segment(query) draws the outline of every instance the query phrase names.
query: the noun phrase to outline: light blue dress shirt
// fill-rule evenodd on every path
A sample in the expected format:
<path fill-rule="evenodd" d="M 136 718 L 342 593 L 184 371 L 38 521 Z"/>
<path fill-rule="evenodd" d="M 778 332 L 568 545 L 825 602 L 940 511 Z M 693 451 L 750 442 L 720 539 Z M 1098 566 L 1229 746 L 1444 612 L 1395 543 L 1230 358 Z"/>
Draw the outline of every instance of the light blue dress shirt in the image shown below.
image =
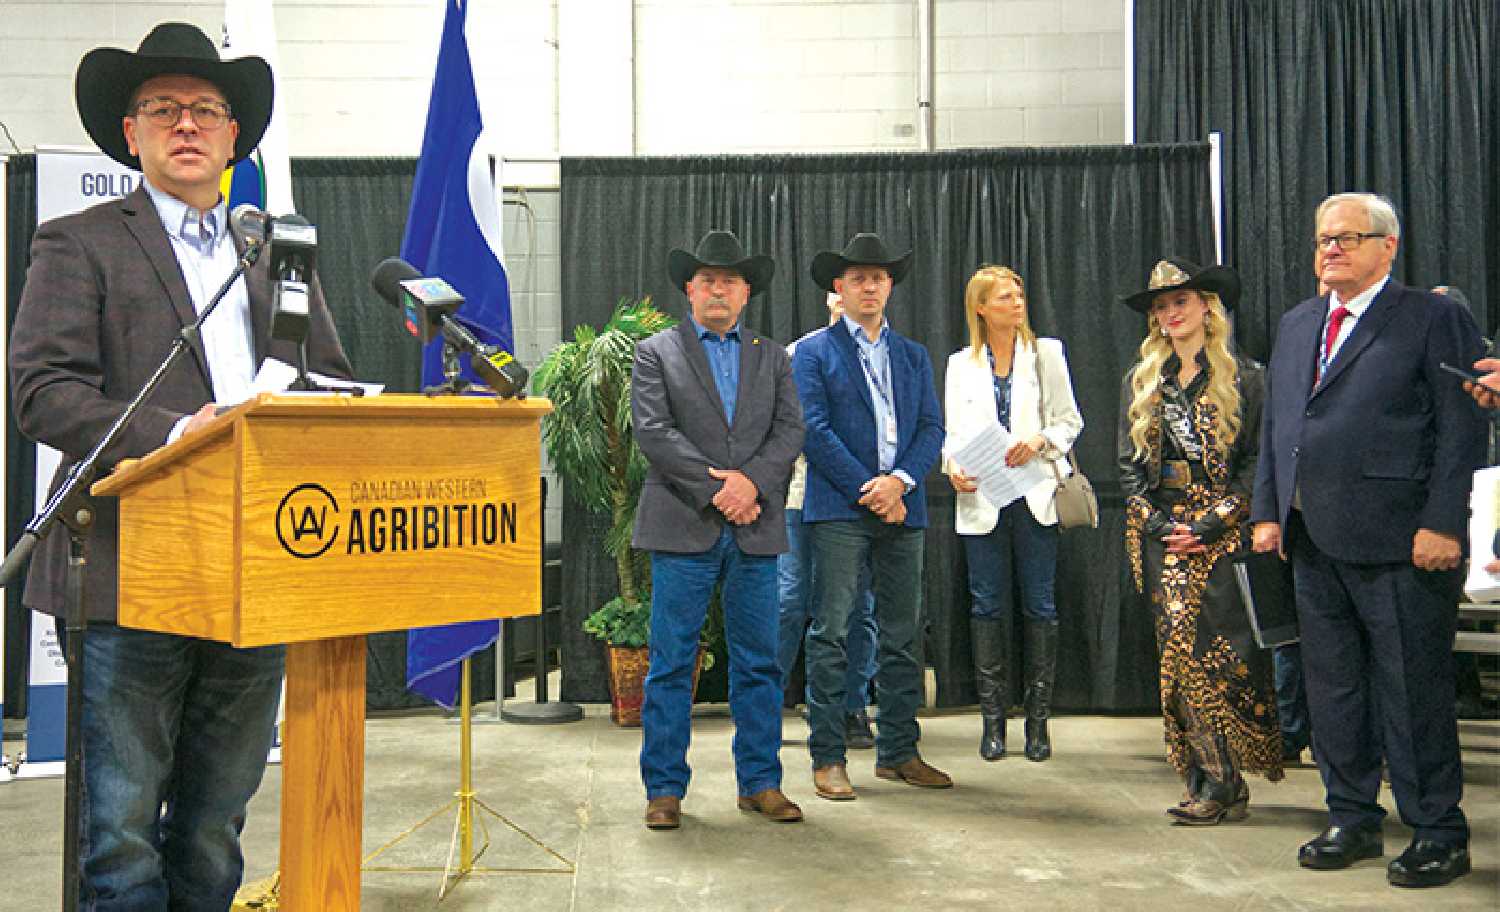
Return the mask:
<path fill-rule="evenodd" d="M 238 255 L 228 228 L 227 204 L 221 199 L 213 209 L 201 212 L 181 200 L 154 187 L 149 181 L 142 182 L 161 220 L 182 273 L 195 311 L 201 315 L 211 298 L 236 267 Z M 202 327 L 202 344 L 209 368 L 215 402 L 224 405 L 236 404 L 249 398 L 256 371 L 254 360 L 248 293 L 243 279 L 234 284 Z"/>
<path fill-rule="evenodd" d="M 844 314 L 842 318 L 845 327 L 856 343 L 858 356 L 870 393 L 875 415 L 877 452 L 880 472 L 892 474 L 901 479 L 909 490 L 915 486 L 914 480 L 903 470 L 892 471 L 897 453 L 897 441 L 890 439 L 886 433 L 887 426 L 896 426 L 894 381 L 890 367 L 888 322 L 883 319 L 877 338 L 873 341 L 869 340 L 860 325 Z"/>
<path fill-rule="evenodd" d="M 740 329 L 738 323 L 721 338 L 718 334 L 703 327 L 689 315 L 689 320 L 695 332 L 703 345 L 725 412 L 726 422 L 732 426 L 737 398 L 740 356 Z"/>

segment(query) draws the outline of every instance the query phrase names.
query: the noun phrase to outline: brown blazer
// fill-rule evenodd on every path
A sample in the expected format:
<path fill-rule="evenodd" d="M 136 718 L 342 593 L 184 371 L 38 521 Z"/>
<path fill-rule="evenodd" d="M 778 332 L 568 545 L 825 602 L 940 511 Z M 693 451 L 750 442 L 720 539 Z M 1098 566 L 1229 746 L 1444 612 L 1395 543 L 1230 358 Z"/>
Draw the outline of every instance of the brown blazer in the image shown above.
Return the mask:
<path fill-rule="evenodd" d="M 64 459 L 52 486 L 96 444 L 164 359 L 180 329 L 196 318 L 185 280 L 154 205 L 142 187 L 129 195 L 40 225 L 32 243 L 30 266 L 11 336 L 10 367 L 13 409 L 22 434 L 60 450 Z M 119 460 L 140 457 L 163 445 L 174 423 L 213 400 L 210 369 L 200 343 L 170 371 L 118 442 L 102 455 L 101 472 L 107 473 Z M 114 498 L 98 498 L 84 584 L 86 610 L 90 621 L 115 621 L 118 512 Z M 27 606 L 58 617 L 63 614 L 68 535 L 59 525 L 33 554 L 24 601 Z M 268 257 L 262 257 L 247 276 L 255 362 L 270 356 L 295 364 L 295 345 L 269 339 L 273 294 Z M 346 378 L 352 374 L 318 284 L 313 281 L 308 349 L 309 369 Z"/>

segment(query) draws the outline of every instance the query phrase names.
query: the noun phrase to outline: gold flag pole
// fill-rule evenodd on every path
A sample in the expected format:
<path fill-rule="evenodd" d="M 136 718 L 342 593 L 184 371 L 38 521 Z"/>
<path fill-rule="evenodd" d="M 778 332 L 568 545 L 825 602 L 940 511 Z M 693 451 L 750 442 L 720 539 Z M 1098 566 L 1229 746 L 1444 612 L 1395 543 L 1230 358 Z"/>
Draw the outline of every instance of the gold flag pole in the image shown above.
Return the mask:
<path fill-rule="evenodd" d="M 576 869 L 574 863 L 483 802 L 474 791 L 472 773 L 472 735 L 473 727 L 471 661 L 465 658 L 461 665 L 460 706 L 460 786 L 453 799 L 364 858 L 362 870 L 372 872 L 443 873 L 438 893 L 439 901 L 447 896 L 455 886 L 470 874 L 573 874 Z M 456 811 L 454 827 L 445 864 L 442 870 L 432 866 L 373 866 L 371 862 L 450 810 Z M 543 868 L 497 868 L 481 867 L 476 864 L 491 845 L 490 832 L 484 816 L 476 813 L 476 809 L 494 817 L 560 862 L 563 867 Z M 475 851 L 476 822 L 484 840 Z"/>

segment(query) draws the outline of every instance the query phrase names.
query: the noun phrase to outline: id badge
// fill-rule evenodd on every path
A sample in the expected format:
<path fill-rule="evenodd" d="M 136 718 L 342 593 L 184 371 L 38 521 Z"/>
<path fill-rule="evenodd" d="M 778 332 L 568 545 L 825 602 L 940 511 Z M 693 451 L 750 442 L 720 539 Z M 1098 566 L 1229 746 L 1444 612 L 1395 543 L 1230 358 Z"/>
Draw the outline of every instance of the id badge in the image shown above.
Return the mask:
<path fill-rule="evenodd" d="M 888 444 L 896 444 L 898 440 L 897 422 L 895 416 L 887 416 L 885 423 L 885 439 Z"/>

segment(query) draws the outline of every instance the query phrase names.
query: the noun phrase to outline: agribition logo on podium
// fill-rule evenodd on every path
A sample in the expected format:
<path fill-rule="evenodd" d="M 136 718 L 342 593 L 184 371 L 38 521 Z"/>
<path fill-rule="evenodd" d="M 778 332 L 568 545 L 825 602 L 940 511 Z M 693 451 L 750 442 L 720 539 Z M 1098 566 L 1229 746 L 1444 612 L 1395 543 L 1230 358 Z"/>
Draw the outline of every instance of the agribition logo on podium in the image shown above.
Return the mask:
<path fill-rule="evenodd" d="M 290 489 L 277 507 L 276 535 L 287 555 L 309 560 L 331 553 L 354 557 L 413 551 L 430 551 L 514 544 L 517 540 L 519 505 L 514 501 L 497 502 L 488 499 L 490 484 L 483 478 L 350 481 L 345 498 L 347 509 L 341 510 L 338 497 L 320 483 L 301 483 Z"/>

